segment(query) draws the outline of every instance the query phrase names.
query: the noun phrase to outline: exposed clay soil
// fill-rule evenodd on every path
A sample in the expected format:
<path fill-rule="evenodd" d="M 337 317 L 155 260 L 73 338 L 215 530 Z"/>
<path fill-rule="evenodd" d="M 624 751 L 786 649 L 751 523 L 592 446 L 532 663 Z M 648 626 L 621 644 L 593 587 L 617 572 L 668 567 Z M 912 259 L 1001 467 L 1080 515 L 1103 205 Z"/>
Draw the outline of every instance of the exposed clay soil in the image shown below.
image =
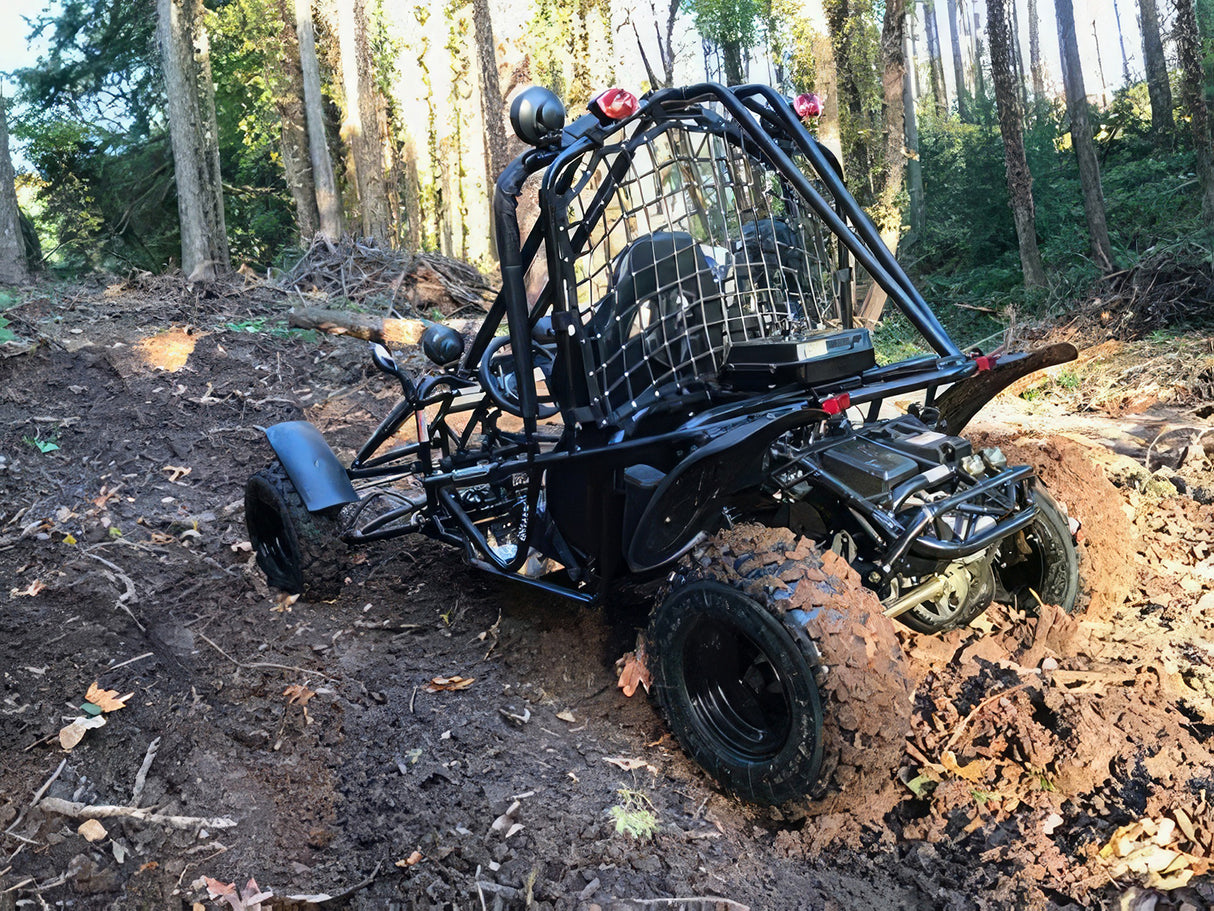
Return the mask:
<path fill-rule="evenodd" d="M 391 407 L 394 391 L 369 365 L 362 342 L 282 332 L 285 303 L 269 290 L 205 295 L 165 283 L 84 290 L 68 300 L 37 296 L 4 313 L 33 349 L 0 358 L 0 908 L 233 908 L 194 885 L 202 876 L 274 892 L 261 907 L 390 908 L 905 908 L 1208 907 L 1214 899 L 1214 757 L 1214 507 L 1208 503 L 1209 465 L 1197 452 L 1180 453 L 1180 483 L 1168 483 L 1089 439 L 1116 436 L 1117 423 L 1095 417 L 1100 434 L 1011 411 L 981 429 L 1016 458 L 1032 462 L 1081 527 L 1088 610 L 1071 618 L 1046 605 L 1032 615 L 995 607 L 968 629 L 935 638 L 900 633 L 917 688 L 902 766 L 861 794 L 777 811 L 746 806 L 723 794 L 676 748 L 644 693 L 626 699 L 616 687 L 615 661 L 632 647 L 648 608 L 637 602 L 586 610 L 478 575 L 456 553 L 420 539 L 381 545 L 359 555 L 336 602 L 285 604 L 267 589 L 247 550 L 241 499 L 244 480 L 271 458 L 259 427 L 305 416 L 347 455 Z M 76 832 L 81 821 L 34 804 L 43 797 L 213 820 L 204 826 L 108 817 L 96 843 Z M 133 697 L 68 753 L 58 742 L 93 682 Z M 612 808 L 652 811 L 658 828 L 649 842 L 618 832 Z M 433 677 L 475 677 L 466 689 L 428 692 Z"/>

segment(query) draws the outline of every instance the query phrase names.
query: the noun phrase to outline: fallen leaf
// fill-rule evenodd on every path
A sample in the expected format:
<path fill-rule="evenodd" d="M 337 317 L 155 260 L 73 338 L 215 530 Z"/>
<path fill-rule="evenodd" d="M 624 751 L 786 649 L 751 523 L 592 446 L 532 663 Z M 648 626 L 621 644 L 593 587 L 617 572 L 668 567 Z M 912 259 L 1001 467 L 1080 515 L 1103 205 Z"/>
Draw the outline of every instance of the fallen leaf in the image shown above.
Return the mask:
<path fill-rule="evenodd" d="M 424 859 L 420 851 L 415 850 L 406 858 L 396 861 L 394 865 L 400 868 L 407 868 L 415 865 Z"/>
<path fill-rule="evenodd" d="M 77 832 L 90 842 L 97 842 L 102 840 L 107 837 L 108 833 L 103 824 L 95 819 L 87 819 L 77 828 Z"/>
<path fill-rule="evenodd" d="M 300 684 L 294 684 L 289 686 L 283 691 L 283 695 L 288 697 L 288 704 L 306 706 L 307 702 L 317 694 L 315 692 Z"/>
<path fill-rule="evenodd" d="M 572 712 L 573 711 L 566 710 L 556 713 L 557 718 L 568 723 L 576 723 L 576 718 Z"/>
<path fill-rule="evenodd" d="M 637 646 L 635 651 L 626 653 L 621 660 L 622 664 L 618 681 L 618 687 L 623 690 L 625 697 L 632 697 L 639 686 L 644 686 L 646 692 L 650 692 L 651 676 L 646 664 L 647 659 L 642 641 L 638 638 Z"/>
<path fill-rule="evenodd" d="M 300 594 L 289 594 L 285 592 L 281 592 L 275 598 L 275 604 L 271 609 L 275 612 L 283 613 L 291 611 L 291 607 L 299 598 Z"/>
<path fill-rule="evenodd" d="M 618 757 L 604 757 L 604 761 L 620 768 L 626 771 L 632 771 L 643 768 L 648 770 L 656 775 L 657 769 L 645 760 L 636 758 Z"/>
<path fill-rule="evenodd" d="M 9 592 L 12 597 L 28 596 L 32 597 L 37 595 L 46 588 L 45 584 L 38 580 L 34 580 L 26 590 L 13 589 Z"/>
<path fill-rule="evenodd" d="M 230 549 L 234 552 L 243 552 L 247 553 L 252 551 L 252 546 L 250 541 L 242 541 L 230 545 Z"/>
<path fill-rule="evenodd" d="M 425 689 L 427 692 L 434 693 L 445 691 L 453 691 L 466 689 L 474 682 L 475 678 L 456 675 L 448 677 L 435 677 L 426 685 Z"/>
<path fill-rule="evenodd" d="M 969 782 L 977 782 L 983 779 L 987 770 L 992 763 L 988 760 L 976 759 L 964 766 L 960 766 L 952 750 L 945 750 L 941 756 L 941 765 L 948 771 Z"/>
<path fill-rule="evenodd" d="M 59 739 L 61 746 L 65 751 L 70 751 L 79 744 L 87 730 L 101 727 L 107 722 L 103 714 L 98 716 L 87 718 L 82 716 L 75 719 L 59 731 Z"/>
<path fill-rule="evenodd" d="M 182 478 L 190 474 L 192 470 L 190 467 L 167 465 L 162 468 L 162 471 L 168 472 L 170 476 L 169 481 L 174 483 L 178 481 Z"/>
<path fill-rule="evenodd" d="M 102 690 L 95 680 L 90 686 L 85 697 L 87 701 L 100 707 L 103 712 L 111 712 L 125 707 L 126 701 L 135 694 L 131 692 L 119 697 L 117 690 Z"/>

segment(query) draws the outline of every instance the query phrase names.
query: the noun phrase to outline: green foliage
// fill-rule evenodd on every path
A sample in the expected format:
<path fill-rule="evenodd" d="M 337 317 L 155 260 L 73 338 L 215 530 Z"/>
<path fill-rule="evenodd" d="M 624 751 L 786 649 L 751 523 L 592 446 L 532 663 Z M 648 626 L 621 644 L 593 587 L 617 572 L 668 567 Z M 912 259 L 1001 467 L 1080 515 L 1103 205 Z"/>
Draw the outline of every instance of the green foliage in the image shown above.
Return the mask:
<path fill-rule="evenodd" d="M 1008 200 L 1002 143 L 996 122 L 977 104 L 973 123 L 962 124 L 955 118 L 941 120 L 928 113 L 920 122 L 920 151 L 926 192 L 927 226 L 923 236 L 904 254 L 928 298 L 942 304 L 959 303 L 1030 315 L 1084 295 L 1100 274 L 1089 258 L 1087 231 L 1077 167 L 1064 110 L 1059 104 L 1039 103 L 1025 130 L 1026 156 L 1033 176 L 1038 240 L 1049 275 L 1050 292 L 1027 293 L 1023 287 L 1016 237 Z M 1107 110 L 1092 109 L 1110 232 L 1118 260 L 1127 264 L 1159 245 L 1199 231 L 1199 201 L 1192 189 L 1193 155 L 1183 144 L 1172 151 L 1159 152 L 1150 133 L 1150 112 L 1145 85 L 1137 84 L 1121 90 Z"/>
<path fill-rule="evenodd" d="M 524 42 L 531 59 L 533 79 L 559 95 L 571 110 L 582 109 L 592 96 L 607 85 L 612 70 L 601 67 L 609 58 L 593 54 L 591 49 L 596 37 L 609 47 L 614 28 L 609 0 L 535 0 L 525 34 Z"/>
<path fill-rule="evenodd" d="M 876 200 L 878 179 L 883 170 L 884 125 L 880 33 L 875 0 L 824 0 L 838 75 L 841 142 L 845 169 L 851 190 L 866 208 Z"/>
<path fill-rule="evenodd" d="M 653 810 L 652 803 L 646 795 L 633 789 L 623 788 L 617 792 L 621 799 L 621 803 L 611 807 L 609 813 L 615 822 L 617 834 L 625 835 L 637 841 L 650 841 L 657 832 L 658 820 Z"/>

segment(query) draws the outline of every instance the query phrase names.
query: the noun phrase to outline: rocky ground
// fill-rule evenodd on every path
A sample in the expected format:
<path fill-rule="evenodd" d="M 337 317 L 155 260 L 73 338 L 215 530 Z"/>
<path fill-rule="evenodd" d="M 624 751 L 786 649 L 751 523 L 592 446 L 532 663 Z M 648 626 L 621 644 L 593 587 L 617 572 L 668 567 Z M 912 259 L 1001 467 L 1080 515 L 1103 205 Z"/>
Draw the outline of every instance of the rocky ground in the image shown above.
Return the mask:
<path fill-rule="evenodd" d="M 631 647 L 648 608 L 638 601 L 589 610 L 494 582 L 465 567 L 458 554 L 417 539 L 361 552 L 336 602 L 288 602 L 266 588 L 249 551 L 241 513 L 244 480 L 271 458 L 259 428 L 287 419 L 311 419 L 345 455 L 393 404 L 393 389 L 370 368 L 363 342 L 286 330 L 286 299 L 265 287 L 186 289 L 167 279 L 74 290 L 30 292 L 3 313 L 21 343 L 0 348 L 0 908 L 749 908 L 1208 908 L 1214 900 L 1214 756 L 1214 524 L 1205 418 L 1188 406 L 1153 415 L 1082 414 L 1069 385 L 1066 408 L 1038 395 L 998 404 L 976 431 L 1037 469 L 1081 526 L 1085 611 L 1071 618 L 1045 606 L 1035 618 L 995 607 L 968 629 L 937 638 L 902 634 L 917 681 L 913 727 L 900 768 L 869 793 L 775 811 L 746 806 L 722 794 L 675 746 L 645 694 L 623 697 L 614 664 Z"/>

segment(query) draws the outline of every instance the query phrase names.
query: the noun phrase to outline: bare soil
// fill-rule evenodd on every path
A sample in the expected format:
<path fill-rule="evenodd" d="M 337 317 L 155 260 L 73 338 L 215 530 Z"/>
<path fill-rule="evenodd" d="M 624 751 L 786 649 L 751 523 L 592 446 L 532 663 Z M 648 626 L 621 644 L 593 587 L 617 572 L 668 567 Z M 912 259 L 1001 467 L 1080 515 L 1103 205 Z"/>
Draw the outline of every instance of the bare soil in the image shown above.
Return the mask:
<path fill-rule="evenodd" d="M 967 629 L 936 638 L 899 633 L 917 686 L 901 768 L 843 799 L 770 810 L 744 805 L 722 793 L 676 748 L 644 692 L 626 699 L 617 688 L 615 662 L 633 646 L 649 608 L 636 600 L 586 610 L 478 575 L 453 551 L 419 539 L 385 544 L 356 555 L 337 601 L 287 603 L 268 590 L 249 553 L 241 512 L 244 480 L 271 459 L 259 427 L 307 417 L 347 456 L 393 404 L 393 388 L 370 368 L 363 343 L 285 331 L 285 300 L 267 289 L 189 289 L 164 281 L 84 289 L 68 298 L 37 294 L 4 314 L 32 349 L 0 349 L 0 908 L 242 908 L 238 895 L 216 900 L 200 882 L 273 892 L 247 908 L 926 908 L 1210 908 L 1214 848 L 1214 524 L 1209 464 L 1198 448 L 1170 449 L 1176 464 L 1148 473 L 1147 441 L 1119 455 L 1104 442 L 1126 438 L 1115 419 L 1091 414 L 1078 422 L 1002 406 L 980 432 L 1038 470 L 1082 528 L 1086 613 L 994 608 Z M 66 753 L 58 739 L 94 681 L 131 699 Z M 139 806 L 206 824 L 110 816 L 93 843 L 77 831 L 82 821 L 51 810 L 45 796 L 89 806 Z M 646 810 L 657 824 L 650 839 L 617 830 L 621 816 L 644 825 Z M 1175 419 L 1197 437 L 1208 421 L 1184 410 Z M 431 692 L 434 677 L 472 679 L 470 686 Z"/>

